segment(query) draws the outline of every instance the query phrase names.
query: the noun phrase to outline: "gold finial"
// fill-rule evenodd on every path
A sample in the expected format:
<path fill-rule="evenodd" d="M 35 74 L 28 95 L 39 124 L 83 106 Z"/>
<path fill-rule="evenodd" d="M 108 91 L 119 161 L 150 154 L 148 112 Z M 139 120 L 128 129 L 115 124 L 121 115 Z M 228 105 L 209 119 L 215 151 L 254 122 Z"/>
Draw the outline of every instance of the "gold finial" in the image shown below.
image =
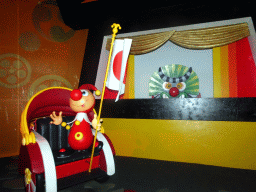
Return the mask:
<path fill-rule="evenodd" d="M 114 25 L 113 23 L 111 27 L 113 28 L 112 32 L 113 30 L 113 36 L 115 36 L 115 35 L 118 31 L 118 29 L 121 30 L 121 26 L 118 24 L 114 23 Z"/>

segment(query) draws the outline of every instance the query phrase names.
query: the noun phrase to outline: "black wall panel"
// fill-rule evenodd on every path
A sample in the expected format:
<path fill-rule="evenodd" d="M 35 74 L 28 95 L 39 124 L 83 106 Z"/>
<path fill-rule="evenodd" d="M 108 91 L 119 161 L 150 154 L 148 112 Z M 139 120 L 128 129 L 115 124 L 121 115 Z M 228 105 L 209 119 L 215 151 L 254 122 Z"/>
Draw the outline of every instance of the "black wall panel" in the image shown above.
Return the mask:
<path fill-rule="evenodd" d="M 192 98 L 194 99 L 186 98 L 181 99 L 179 98 L 175 98 L 171 99 L 124 99 L 117 102 L 113 100 L 104 100 L 103 105 L 102 118 L 120 118 L 143 119 L 160 119 L 183 120 L 191 120 L 214 121 L 243 121 L 256 122 L 256 98 Z M 96 102 L 96 109 L 99 105 L 99 101 Z"/>

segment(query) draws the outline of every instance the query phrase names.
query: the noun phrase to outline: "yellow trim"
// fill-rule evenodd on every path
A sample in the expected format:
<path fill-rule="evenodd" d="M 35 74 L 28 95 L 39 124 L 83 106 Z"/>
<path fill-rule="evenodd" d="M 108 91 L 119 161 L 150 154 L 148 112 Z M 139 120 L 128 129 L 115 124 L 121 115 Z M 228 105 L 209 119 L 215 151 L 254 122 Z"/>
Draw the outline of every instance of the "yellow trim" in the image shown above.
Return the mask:
<path fill-rule="evenodd" d="M 68 130 L 70 130 L 71 126 L 69 125 L 67 125 L 66 128 Z"/>
<path fill-rule="evenodd" d="M 111 138 L 117 155 L 122 156 L 153 159 L 169 161 L 192 163 L 228 167 L 246 169 L 256 170 L 256 165 L 255 161 L 256 157 L 256 143 L 255 136 L 256 132 L 255 128 L 255 122 L 238 122 L 216 121 L 197 121 L 175 120 L 138 119 L 127 119 L 105 118 L 104 123 L 108 128 L 105 133 Z"/>
<path fill-rule="evenodd" d="M 76 126 L 80 125 L 80 121 L 76 120 L 75 123 L 75 125 L 78 125 Z"/>
<path fill-rule="evenodd" d="M 25 172 L 25 181 L 26 185 L 30 184 L 32 179 L 31 174 L 31 172 L 28 167 L 27 169 L 26 167 Z"/>
<path fill-rule="evenodd" d="M 135 79 L 134 74 L 134 55 L 129 55 L 128 63 L 127 68 L 126 83 L 125 88 L 124 99 L 134 99 L 135 97 L 135 93 L 134 89 L 135 91 L 134 77 Z"/>
<path fill-rule="evenodd" d="M 67 123 L 66 122 L 62 122 L 61 125 L 62 127 L 66 127 L 67 125 Z"/>
<path fill-rule="evenodd" d="M 27 112 L 30 105 L 34 98 L 43 92 L 51 89 L 63 89 L 67 90 L 72 91 L 72 89 L 64 87 L 51 87 L 40 91 L 31 97 L 31 98 L 28 102 L 23 112 L 22 111 L 21 120 L 21 131 L 23 139 L 24 140 L 25 138 L 25 142 L 27 146 L 28 144 L 36 142 L 35 135 L 31 134 L 29 134 L 29 131 L 27 123 Z"/>
<path fill-rule="evenodd" d="M 76 140 L 81 140 L 83 137 L 83 133 L 81 132 L 77 132 L 74 137 L 75 137 Z"/>
<path fill-rule="evenodd" d="M 34 132 L 30 132 L 29 137 L 29 143 L 31 143 L 35 144 L 36 142 L 36 140 Z"/>
<path fill-rule="evenodd" d="M 221 48 L 219 47 L 215 47 L 217 48 L 213 48 L 213 80 L 214 94 L 214 98 L 218 98 L 222 97 L 221 84 L 221 60 L 220 56 L 221 52 Z"/>

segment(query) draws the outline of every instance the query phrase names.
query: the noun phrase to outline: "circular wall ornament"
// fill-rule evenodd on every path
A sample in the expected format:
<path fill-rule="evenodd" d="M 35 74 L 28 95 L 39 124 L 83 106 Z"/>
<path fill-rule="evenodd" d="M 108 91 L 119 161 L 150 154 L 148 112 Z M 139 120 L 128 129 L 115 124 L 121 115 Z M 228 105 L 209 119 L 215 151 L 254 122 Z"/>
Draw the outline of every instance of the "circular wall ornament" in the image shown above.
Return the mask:
<path fill-rule="evenodd" d="M 62 18 L 56 1 L 48 0 L 46 0 L 39 3 L 34 9 L 32 15 L 32 20 L 36 30 L 46 39 L 50 41 L 57 42 L 64 42 L 68 40 L 74 36 L 75 32 L 76 31 L 72 29 L 68 27 L 67 27 Z"/>
<path fill-rule="evenodd" d="M 29 63 L 26 59 L 19 55 L 11 53 L 6 53 L 8 54 L 4 54 L 0 55 L 0 86 L 8 88 L 16 88 L 20 87 L 24 85 L 30 80 L 31 76 L 31 67 Z"/>
<path fill-rule="evenodd" d="M 73 89 L 73 87 L 70 83 L 69 81 L 62 77 L 57 75 L 47 75 L 43 76 L 34 81 L 32 85 L 30 87 L 28 94 L 28 99 L 29 99 L 35 94 L 40 91 L 49 87 L 65 87 Z"/>

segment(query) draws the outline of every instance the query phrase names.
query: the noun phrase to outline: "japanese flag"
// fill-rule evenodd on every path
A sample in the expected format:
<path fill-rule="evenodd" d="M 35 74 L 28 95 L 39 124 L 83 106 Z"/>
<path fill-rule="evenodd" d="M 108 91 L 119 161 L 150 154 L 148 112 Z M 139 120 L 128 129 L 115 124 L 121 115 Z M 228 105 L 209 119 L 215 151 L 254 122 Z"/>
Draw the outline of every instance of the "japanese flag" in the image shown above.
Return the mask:
<path fill-rule="evenodd" d="M 118 91 L 117 98 L 116 96 L 116 101 L 118 101 L 120 95 L 124 94 L 125 86 L 124 82 L 127 64 L 127 62 L 131 46 L 132 40 L 133 39 L 124 39 L 122 40 L 116 39 L 113 46 L 113 50 L 111 59 L 110 64 L 108 78 L 106 83 L 106 87 L 112 90 Z"/>

